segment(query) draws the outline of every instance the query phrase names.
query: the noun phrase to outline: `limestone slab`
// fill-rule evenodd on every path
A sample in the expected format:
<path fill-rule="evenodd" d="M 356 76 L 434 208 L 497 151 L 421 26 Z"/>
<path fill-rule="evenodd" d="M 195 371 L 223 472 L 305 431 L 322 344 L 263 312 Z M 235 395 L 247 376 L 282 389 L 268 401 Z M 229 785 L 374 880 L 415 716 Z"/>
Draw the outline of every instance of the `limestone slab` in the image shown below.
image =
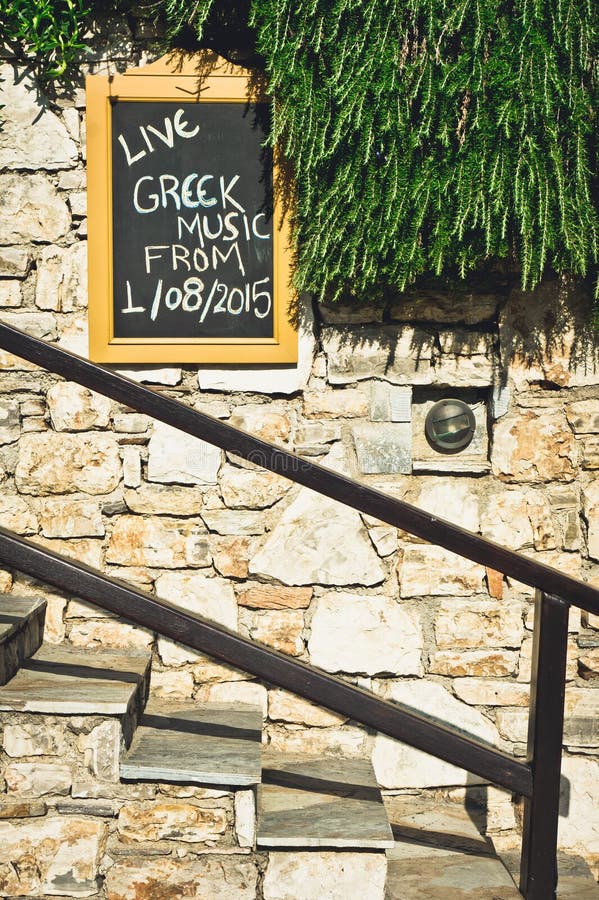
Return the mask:
<path fill-rule="evenodd" d="M 326 900 L 383 900 L 385 893 L 385 880 L 387 869 L 387 859 L 382 851 L 364 852 L 320 851 L 312 850 L 303 852 L 270 852 L 263 887 L 265 900 Z"/>
<path fill-rule="evenodd" d="M 255 900 L 258 875 L 256 864 L 245 857 L 235 856 L 205 856 L 195 859 L 176 859 L 162 856 L 152 859 L 142 849 L 134 857 L 118 859 L 108 870 L 106 880 L 107 900 L 140 900 L 153 897 L 188 898 L 192 900 Z"/>
<path fill-rule="evenodd" d="M 44 645 L 27 661 L 23 664 L 13 679 L 5 686 L 0 689 L 0 709 L 76 715 L 94 714 L 121 715 L 127 712 L 135 695 L 149 675 L 150 657 L 144 653 L 139 654 L 81 650 L 62 645 Z"/>
<path fill-rule="evenodd" d="M 1 215 L 0 220 L 0 244 L 7 245 L 33 241 L 48 242 L 58 241 L 68 232 L 71 222 L 70 214 L 66 204 L 46 175 L 37 174 L 27 177 L 20 173 L 7 173 L 0 176 Z"/>
<path fill-rule="evenodd" d="M 121 765 L 121 778 L 234 785 L 248 785 L 258 783 L 261 777 L 261 744 L 262 712 L 259 707 L 236 704 L 209 704 L 196 707 L 153 700 L 146 707 L 129 752 Z"/>
<path fill-rule="evenodd" d="M 67 130 L 56 114 L 50 110 L 48 101 L 41 93 L 32 72 L 7 64 L 0 66 L 0 105 L 10 110 L 10 115 L 3 116 L 3 125 L 0 134 L 0 167 L 9 169 L 50 170 L 69 168 L 75 166 L 77 161 L 77 147 L 70 137 Z"/>
<path fill-rule="evenodd" d="M 393 846 L 392 833 L 370 761 L 362 759 L 346 760 L 268 753 L 264 760 L 263 783 L 258 790 L 258 814 L 257 847 L 317 847 L 383 849 Z"/>
<path fill-rule="evenodd" d="M 315 583 L 345 585 L 356 584 L 373 585 L 381 582 L 386 574 L 357 512 L 307 489 L 302 489 L 296 499 L 285 511 L 279 522 L 256 555 L 250 561 L 250 574 L 272 576 L 287 585 L 307 585 Z"/>

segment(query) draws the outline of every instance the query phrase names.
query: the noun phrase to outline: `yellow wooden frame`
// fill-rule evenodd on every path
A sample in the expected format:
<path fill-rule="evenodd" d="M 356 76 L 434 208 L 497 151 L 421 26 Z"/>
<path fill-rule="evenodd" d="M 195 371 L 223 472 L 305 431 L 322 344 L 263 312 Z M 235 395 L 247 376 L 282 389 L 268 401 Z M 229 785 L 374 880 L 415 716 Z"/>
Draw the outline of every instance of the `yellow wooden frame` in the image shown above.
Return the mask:
<path fill-rule="evenodd" d="M 115 338 L 113 324 L 111 99 L 146 101 L 174 100 L 178 102 L 243 101 L 268 101 L 263 82 L 252 77 L 247 70 L 233 65 L 212 53 L 206 52 L 185 56 L 170 54 L 149 65 L 111 76 L 96 75 L 87 77 L 88 262 L 89 326 L 89 352 L 91 361 L 108 363 L 228 363 L 251 364 L 293 363 L 297 361 L 297 331 L 292 321 L 291 302 L 291 252 L 289 246 L 289 223 L 281 206 L 279 191 L 275 189 L 273 227 L 273 288 L 274 336 L 269 338 Z M 278 184 L 279 174 L 275 152 L 274 185 Z"/>

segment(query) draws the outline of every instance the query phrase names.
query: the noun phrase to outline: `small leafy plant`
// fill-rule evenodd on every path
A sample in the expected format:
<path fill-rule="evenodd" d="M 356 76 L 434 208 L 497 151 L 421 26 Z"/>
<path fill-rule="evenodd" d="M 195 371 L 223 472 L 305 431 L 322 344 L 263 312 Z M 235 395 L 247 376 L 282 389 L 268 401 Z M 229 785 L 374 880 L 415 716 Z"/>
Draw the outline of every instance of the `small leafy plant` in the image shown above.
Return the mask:
<path fill-rule="evenodd" d="M 0 30 L 5 43 L 13 44 L 27 57 L 37 64 L 41 81 L 47 81 L 63 77 L 71 64 L 75 62 L 84 46 L 82 39 L 82 32 L 89 9 L 84 0 L 0 0 Z"/>

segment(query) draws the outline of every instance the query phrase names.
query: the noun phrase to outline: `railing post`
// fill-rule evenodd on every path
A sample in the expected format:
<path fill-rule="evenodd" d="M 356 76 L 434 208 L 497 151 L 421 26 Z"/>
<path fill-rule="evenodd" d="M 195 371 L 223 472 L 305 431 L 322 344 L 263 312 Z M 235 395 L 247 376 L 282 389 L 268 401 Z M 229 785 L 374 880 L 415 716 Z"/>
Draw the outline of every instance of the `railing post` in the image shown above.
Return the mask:
<path fill-rule="evenodd" d="M 528 740 L 528 760 L 533 776 L 533 794 L 525 800 L 520 882 L 520 891 L 527 900 L 555 900 L 557 884 L 557 842 L 564 707 L 569 604 L 561 598 L 543 593 L 537 589 L 535 599 L 535 619 L 531 677 L 531 695 Z"/>

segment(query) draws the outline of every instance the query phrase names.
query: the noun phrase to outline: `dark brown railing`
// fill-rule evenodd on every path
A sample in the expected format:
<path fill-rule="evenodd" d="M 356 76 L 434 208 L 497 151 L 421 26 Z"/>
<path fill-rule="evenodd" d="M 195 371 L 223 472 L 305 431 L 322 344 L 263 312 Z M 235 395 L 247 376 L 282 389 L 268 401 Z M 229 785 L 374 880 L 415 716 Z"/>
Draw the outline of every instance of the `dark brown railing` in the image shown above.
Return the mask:
<path fill-rule="evenodd" d="M 386 701 L 327 673 L 243 637 L 223 627 L 48 550 L 0 528 L 0 562 L 89 601 L 156 632 L 230 664 L 430 754 L 454 764 L 525 797 L 525 810 L 520 889 L 526 900 L 550 900 L 556 896 L 557 873 L 556 852 L 564 703 L 568 611 L 571 604 L 599 615 L 599 592 L 589 585 L 319 465 L 307 461 L 72 354 L 34 339 L 0 322 L 0 348 L 183 431 L 251 461 L 340 502 L 536 588 L 536 608 L 531 685 L 528 758 L 525 763 L 404 706 Z"/>

